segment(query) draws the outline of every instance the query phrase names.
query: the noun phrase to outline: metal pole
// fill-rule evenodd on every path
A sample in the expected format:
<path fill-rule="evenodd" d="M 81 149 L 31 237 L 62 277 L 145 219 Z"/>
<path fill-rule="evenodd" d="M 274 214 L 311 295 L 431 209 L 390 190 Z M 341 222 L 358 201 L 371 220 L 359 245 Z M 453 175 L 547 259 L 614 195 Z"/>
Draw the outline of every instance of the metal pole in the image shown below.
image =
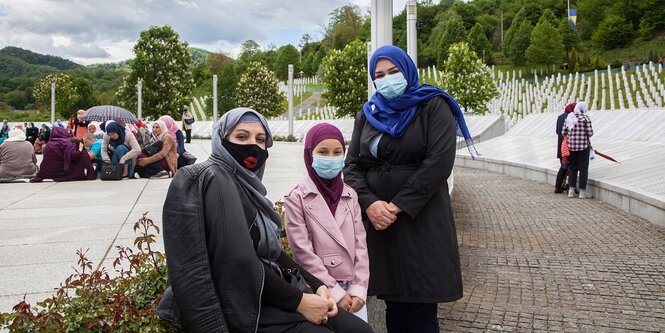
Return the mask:
<path fill-rule="evenodd" d="M 139 79 L 137 86 L 138 91 L 137 96 L 138 94 L 137 111 L 138 119 L 142 119 L 142 79 Z"/>
<path fill-rule="evenodd" d="M 302 70 L 299 72 L 300 76 L 300 81 L 299 85 L 300 95 L 299 116 L 302 116 L 302 107 L 304 91 L 303 76 L 304 72 Z"/>
<path fill-rule="evenodd" d="M 287 96 L 288 104 L 288 130 L 289 136 L 293 136 L 293 129 L 294 125 L 293 118 L 293 76 L 294 66 L 290 63 L 288 66 L 288 92 Z"/>
<path fill-rule="evenodd" d="M 568 0 L 567 3 L 567 15 L 566 13 L 568 22 L 570 25 L 570 0 Z"/>
<path fill-rule="evenodd" d="M 54 124 L 55 122 L 55 83 L 51 83 L 51 124 Z"/>
<path fill-rule="evenodd" d="M 501 43 L 501 48 L 503 51 L 504 34 L 503 12 L 501 11 Z"/>
<path fill-rule="evenodd" d="M 217 79 L 217 75 L 213 75 L 213 129 L 217 121 L 218 111 L 218 100 L 217 96 L 218 94 Z"/>
<path fill-rule="evenodd" d="M 367 76 L 367 82 L 368 86 L 367 90 L 368 96 L 368 100 L 369 100 L 374 92 L 374 88 L 372 79 L 370 74 L 369 71 L 370 65 L 369 67 L 372 51 L 373 53 L 372 46 L 372 42 L 367 42 L 367 71 L 368 69 Z"/>
<path fill-rule="evenodd" d="M 412 59 L 417 68 L 417 28 L 417 0 L 409 0 L 406 4 L 407 28 L 407 52 Z"/>

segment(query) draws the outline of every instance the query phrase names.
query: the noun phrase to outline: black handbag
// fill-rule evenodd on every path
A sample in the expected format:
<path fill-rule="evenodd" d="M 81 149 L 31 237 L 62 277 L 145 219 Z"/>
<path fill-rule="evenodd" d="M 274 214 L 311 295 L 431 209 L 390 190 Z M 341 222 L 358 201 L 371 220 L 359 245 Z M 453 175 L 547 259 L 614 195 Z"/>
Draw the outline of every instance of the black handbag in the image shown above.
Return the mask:
<path fill-rule="evenodd" d="M 195 121 L 195 119 L 193 118 L 189 118 L 191 119 L 184 119 L 185 123 L 188 125 L 190 125 L 194 123 Z"/>
<path fill-rule="evenodd" d="M 163 142 L 160 140 L 156 140 L 156 141 L 149 143 L 145 145 L 142 151 L 145 155 L 150 156 L 156 154 L 162 150 L 163 146 Z"/>
<path fill-rule="evenodd" d="M 314 293 L 312 289 L 304 278 L 300 272 L 298 268 L 285 269 L 280 266 L 282 277 L 282 279 L 288 283 L 293 287 L 305 293 L 313 294 Z"/>
<path fill-rule="evenodd" d="M 186 151 L 178 157 L 178 168 L 180 168 L 184 166 L 193 164 L 196 162 L 197 158 L 192 154 Z"/>
<path fill-rule="evenodd" d="M 124 164 L 108 163 L 106 162 L 101 165 L 100 172 L 100 180 L 122 180 L 123 174 Z"/>

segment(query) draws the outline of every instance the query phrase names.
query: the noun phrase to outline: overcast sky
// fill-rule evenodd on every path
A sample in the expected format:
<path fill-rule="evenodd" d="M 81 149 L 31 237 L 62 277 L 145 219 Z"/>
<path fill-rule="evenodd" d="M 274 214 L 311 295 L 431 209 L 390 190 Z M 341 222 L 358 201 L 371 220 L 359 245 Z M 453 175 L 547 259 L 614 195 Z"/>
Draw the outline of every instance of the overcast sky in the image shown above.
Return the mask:
<path fill-rule="evenodd" d="M 322 26 L 328 23 L 328 16 L 333 10 L 349 3 L 357 4 L 366 13 L 369 9 L 371 0 L 143 0 L 0 0 L 0 48 L 7 46 L 16 46 L 40 53 L 60 56 L 82 64 L 120 61 L 133 57 L 132 49 L 141 31 L 153 25 L 169 25 L 191 46 L 213 51 L 226 51 L 236 55 L 242 42 L 252 38 L 264 48 L 271 44 L 278 46 L 289 44 L 297 45 L 303 34 L 308 33 L 316 40 L 322 39 Z M 404 8 L 405 0 L 393 0 L 393 8 L 396 15 Z"/>

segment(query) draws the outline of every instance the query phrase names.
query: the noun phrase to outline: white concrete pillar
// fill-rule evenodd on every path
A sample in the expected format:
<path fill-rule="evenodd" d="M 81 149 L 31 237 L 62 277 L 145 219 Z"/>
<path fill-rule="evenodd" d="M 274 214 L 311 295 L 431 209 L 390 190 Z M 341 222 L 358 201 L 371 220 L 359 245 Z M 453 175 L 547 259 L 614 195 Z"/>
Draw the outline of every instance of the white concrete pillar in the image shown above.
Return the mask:
<path fill-rule="evenodd" d="M 417 60 L 417 26 L 416 28 L 417 20 L 417 2 L 414 0 L 408 0 L 406 4 L 406 21 L 407 25 L 406 29 L 407 33 L 407 52 L 413 61 L 417 68 L 418 65 Z M 392 20 L 392 13 L 391 18 Z"/>
<path fill-rule="evenodd" d="M 288 132 L 291 137 L 293 134 L 294 123 L 293 122 L 293 77 L 294 67 L 291 63 L 288 66 L 288 92 L 287 96 L 288 100 Z"/>
<path fill-rule="evenodd" d="M 371 0 L 371 32 L 372 52 L 382 45 L 392 45 L 392 0 Z"/>
<path fill-rule="evenodd" d="M 138 119 L 142 119 L 142 79 L 139 79 L 137 85 L 137 115 Z"/>
<path fill-rule="evenodd" d="M 213 75 L 213 125 L 213 129 L 217 121 L 218 117 L 218 98 L 217 75 Z"/>
<path fill-rule="evenodd" d="M 51 124 L 54 124 L 55 122 L 55 83 L 51 83 Z"/>

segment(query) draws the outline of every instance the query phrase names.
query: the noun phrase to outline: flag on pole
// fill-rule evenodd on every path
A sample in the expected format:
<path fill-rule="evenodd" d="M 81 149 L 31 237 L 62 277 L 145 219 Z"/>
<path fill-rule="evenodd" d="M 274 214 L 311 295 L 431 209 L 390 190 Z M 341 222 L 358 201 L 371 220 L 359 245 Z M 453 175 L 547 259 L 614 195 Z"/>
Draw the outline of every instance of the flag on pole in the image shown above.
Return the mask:
<path fill-rule="evenodd" d="M 577 9 L 570 9 L 569 12 L 569 22 L 571 26 L 575 29 L 576 29 L 577 13 Z"/>

